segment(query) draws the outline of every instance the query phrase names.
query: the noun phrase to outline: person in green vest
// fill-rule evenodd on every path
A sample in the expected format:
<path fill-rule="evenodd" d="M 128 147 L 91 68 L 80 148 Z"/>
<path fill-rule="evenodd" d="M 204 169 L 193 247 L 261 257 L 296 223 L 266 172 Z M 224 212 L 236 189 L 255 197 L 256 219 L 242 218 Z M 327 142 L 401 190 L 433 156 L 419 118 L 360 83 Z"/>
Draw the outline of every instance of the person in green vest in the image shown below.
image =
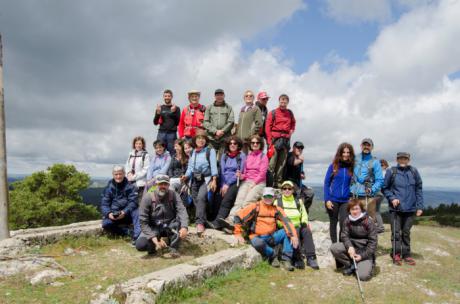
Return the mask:
<path fill-rule="evenodd" d="M 275 205 L 284 209 L 286 215 L 295 227 L 300 239 L 300 246 L 294 250 L 293 259 L 293 266 L 299 269 L 305 269 L 305 264 L 303 258 L 303 254 L 306 258 L 308 266 L 318 271 L 319 267 L 316 256 L 315 247 L 312 235 L 311 229 L 308 222 L 308 214 L 301 199 L 294 197 L 294 185 L 292 181 L 284 181 L 281 186 L 282 194 L 275 202 Z"/>

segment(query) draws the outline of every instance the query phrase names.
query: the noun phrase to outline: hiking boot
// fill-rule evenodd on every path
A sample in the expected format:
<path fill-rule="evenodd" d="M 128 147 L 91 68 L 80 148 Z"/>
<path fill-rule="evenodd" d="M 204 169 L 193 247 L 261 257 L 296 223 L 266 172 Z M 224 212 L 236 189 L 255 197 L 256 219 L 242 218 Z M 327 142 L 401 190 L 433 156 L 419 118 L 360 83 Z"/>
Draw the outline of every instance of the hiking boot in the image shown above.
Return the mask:
<path fill-rule="evenodd" d="M 396 265 L 401 266 L 402 264 L 402 260 L 400 254 L 396 254 L 393 259 L 393 263 Z"/>
<path fill-rule="evenodd" d="M 342 272 L 343 275 L 346 276 L 350 276 L 354 274 L 355 272 L 355 270 L 354 265 L 349 266 L 351 267 L 346 267 Z"/>
<path fill-rule="evenodd" d="M 319 266 L 317 262 L 317 260 L 315 256 L 311 256 L 307 257 L 307 265 L 313 269 L 315 270 L 319 270 Z"/>
<path fill-rule="evenodd" d="M 415 260 L 411 257 L 406 257 L 405 259 L 404 257 L 404 262 L 408 264 L 408 265 L 415 266 L 416 264 Z"/>
<path fill-rule="evenodd" d="M 294 267 L 292 266 L 291 262 L 286 260 L 282 260 L 281 263 L 282 268 L 287 271 L 294 271 Z"/>
<path fill-rule="evenodd" d="M 173 258 L 179 258 L 181 256 L 178 250 L 175 248 L 170 247 L 169 250 L 170 256 Z"/>
<path fill-rule="evenodd" d="M 294 261 L 294 267 L 298 269 L 305 269 L 305 264 L 303 260 L 304 259 L 298 259 Z"/>
<path fill-rule="evenodd" d="M 269 262 L 271 266 L 275 268 L 279 268 L 280 267 L 280 263 L 278 257 L 276 256 L 269 258 Z"/>
<path fill-rule="evenodd" d="M 209 221 L 207 222 L 207 226 L 212 229 L 219 230 L 221 229 L 221 225 L 219 224 L 217 220 L 213 220 L 215 221 Z"/>
<path fill-rule="evenodd" d="M 229 220 L 221 219 L 223 218 L 218 218 L 216 221 L 220 226 L 223 232 L 227 233 L 228 234 L 233 234 L 234 229 L 234 225 Z"/>
<path fill-rule="evenodd" d="M 197 233 L 200 237 L 204 232 L 205 230 L 205 226 L 202 224 L 198 224 L 196 225 Z"/>

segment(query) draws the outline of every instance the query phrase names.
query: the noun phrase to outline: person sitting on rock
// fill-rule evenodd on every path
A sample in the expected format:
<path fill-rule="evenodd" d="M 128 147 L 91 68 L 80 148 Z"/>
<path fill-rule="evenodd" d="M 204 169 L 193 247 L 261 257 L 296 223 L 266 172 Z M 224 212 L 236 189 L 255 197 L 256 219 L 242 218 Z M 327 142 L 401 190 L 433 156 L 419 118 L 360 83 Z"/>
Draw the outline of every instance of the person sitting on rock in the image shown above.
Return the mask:
<path fill-rule="evenodd" d="M 356 272 L 360 280 L 367 281 L 371 279 L 373 270 L 375 263 L 375 254 L 378 242 L 377 231 L 375 224 L 371 217 L 364 211 L 364 205 L 362 200 L 356 198 L 349 201 L 347 208 L 349 213 L 348 217 L 344 220 L 343 227 L 340 234 L 340 238 L 342 242 L 333 243 L 330 249 L 335 259 L 339 261 L 344 266 L 343 275 L 351 275 Z M 357 262 L 357 270 L 354 266 L 353 259 Z"/>
<path fill-rule="evenodd" d="M 258 202 L 250 204 L 238 212 L 234 219 L 235 224 L 234 229 L 234 233 L 237 243 L 245 244 L 245 240 L 242 235 L 243 226 L 248 227 L 249 238 L 253 247 L 265 258 L 268 259 L 273 267 L 279 267 L 280 265 L 274 247 L 279 244 L 283 244 L 282 253 L 282 259 L 281 263 L 284 269 L 291 271 L 295 270 L 291 262 L 293 254 L 293 248 L 296 249 L 299 245 L 299 241 L 295 227 L 286 215 L 283 209 L 273 205 L 275 197 L 275 189 L 268 187 L 263 190 L 263 199 Z M 283 229 L 277 229 L 277 220 L 282 224 Z"/>
<path fill-rule="evenodd" d="M 101 211 L 103 215 L 102 226 L 103 229 L 111 233 L 124 236 L 130 234 L 130 230 L 127 225 L 133 224 L 133 230 L 132 237 L 134 242 L 140 234 L 140 227 L 138 213 L 138 205 L 137 201 L 138 197 L 137 188 L 135 184 L 129 183 L 125 175 L 125 170 L 123 166 L 115 165 L 112 171 L 113 179 L 110 180 L 103 192 L 101 202 Z"/>
<path fill-rule="evenodd" d="M 183 204 L 179 195 L 174 191 L 169 189 L 170 181 L 168 175 L 157 175 L 156 180 L 157 188 L 152 192 L 145 193 L 142 199 L 139 210 L 139 220 L 142 232 L 136 242 L 136 249 L 140 251 L 146 251 L 150 254 L 154 254 L 159 250 L 168 247 L 163 238 L 167 238 L 169 242 L 170 253 L 175 257 L 179 257 L 178 247 L 181 240 L 185 239 L 188 233 L 188 225 L 189 221 L 186 209 Z"/>
<path fill-rule="evenodd" d="M 316 258 L 315 247 L 311 230 L 308 223 L 308 215 L 302 200 L 294 197 L 294 185 L 292 181 L 284 181 L 281 186 L 282 194 L 275 202 L 276 206 L 283 208 L 287 216 L 294 225 L 301 240 L 301 244 L 298 248 L 294 250 L 293 260 L 295 268 L 304 269 L 305 265 L 302 255 L 305 255 L 307 261 L 307 265 L 317 271 L 319 268 Z"/>

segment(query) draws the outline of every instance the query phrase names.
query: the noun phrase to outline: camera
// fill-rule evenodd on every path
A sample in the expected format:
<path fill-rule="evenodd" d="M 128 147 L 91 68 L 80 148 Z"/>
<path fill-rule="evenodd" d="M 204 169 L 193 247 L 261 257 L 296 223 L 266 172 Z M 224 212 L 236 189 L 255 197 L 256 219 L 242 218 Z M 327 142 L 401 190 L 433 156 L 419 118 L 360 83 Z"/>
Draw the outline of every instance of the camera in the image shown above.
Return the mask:
<path fill-rule="evenodd" d="M 114 211 L 113 213 L 112 211 L 112 215 L 114 218 L 118 218 L 121 214 L 121 212 L 119 211 Z"/>
<path fill-rule="evenodd" d="M 197 181 L 200 182 L 204 180 L 204 175 L 202 173 L 198 172 L 194 172 L 193 174 L 193 178 Z"/>

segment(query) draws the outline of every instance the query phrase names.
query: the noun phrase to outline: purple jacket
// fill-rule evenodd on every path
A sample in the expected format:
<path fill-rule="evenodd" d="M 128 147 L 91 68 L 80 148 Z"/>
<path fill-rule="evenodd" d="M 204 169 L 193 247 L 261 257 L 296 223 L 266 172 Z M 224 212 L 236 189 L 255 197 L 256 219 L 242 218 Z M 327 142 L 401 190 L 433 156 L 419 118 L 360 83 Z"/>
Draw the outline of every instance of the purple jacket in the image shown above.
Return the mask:
<path fill-rule="evenodd" d="M 220 165 L 221 167 L 221 175 L 220 177 L 221 181 L 221 185 L 227 185 L 231 186 L 237 182 L 236 173 L 237 169 L 242 173 L 246 159 L 246 155 L 241 151 L 236 157 L 232 158 L 225 153 L 221 157 Z M 239 170 L 238 168 L 238 164 L 239 162 Z"/>

